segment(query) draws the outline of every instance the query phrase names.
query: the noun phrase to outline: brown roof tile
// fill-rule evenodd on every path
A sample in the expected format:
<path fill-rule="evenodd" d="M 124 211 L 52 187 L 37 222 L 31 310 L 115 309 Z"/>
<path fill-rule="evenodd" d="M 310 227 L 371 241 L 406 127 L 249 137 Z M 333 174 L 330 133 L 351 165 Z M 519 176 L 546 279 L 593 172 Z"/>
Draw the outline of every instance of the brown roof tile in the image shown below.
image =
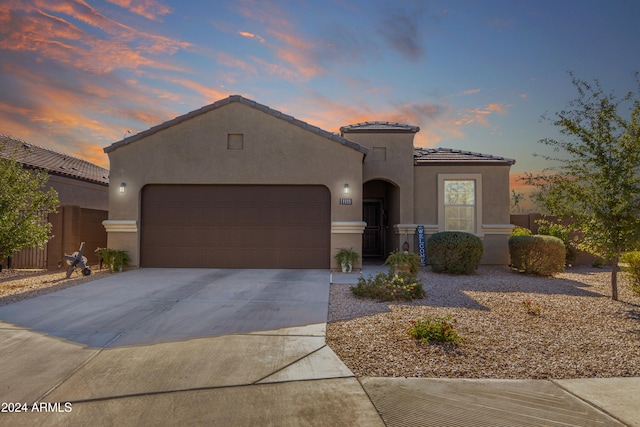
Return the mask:
<path fill-rule="evenodd" d="M 84 160 L 65 154 L 34 145 L 30 143 L 0 134 L 0 157 L 14 159 L 26 166 L 39 169 L 44 169 L 52 174 L 65 176 L 85 181 L 106 185 L 109 183 L 109 170 Z"/>
<path fill-rule="evenodd" d="M 357 132 L 393 133 L 417 133 L 420 129 L 419 127 L 406 124 L 374 121 L 375 122 L 367 122 L 349 125 L 341 127 L 340 130 L 341 134 Z"/>
<path fill-rule="evenodd" d="M 515 164 L 515 160 L 502 157 L 460 150 L 445 148 L 414 148 L 414 160 L 416 165 L 451 164 L 506 164 L 511 165 Z"/>

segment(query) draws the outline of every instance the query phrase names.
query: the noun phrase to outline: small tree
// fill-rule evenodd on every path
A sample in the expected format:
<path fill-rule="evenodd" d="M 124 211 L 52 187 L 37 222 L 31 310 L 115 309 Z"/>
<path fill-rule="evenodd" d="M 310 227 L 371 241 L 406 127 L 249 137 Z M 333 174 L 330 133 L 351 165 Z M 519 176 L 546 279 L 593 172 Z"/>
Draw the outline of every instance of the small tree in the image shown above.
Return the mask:
<path fill-rule="evenodd" d="M 538 187 L 534 197 L 543 211 L 562 219 L 567 218 L 572 220 L 569 225 L 562 226 L 568 231 L 577 231 L 581 237 L 577 244 L 577 248 L 609 260 L 612 267 L 611 279 L 612 299 L 618 300 L 617 283 L 618 261 L 622 253 L 635 247 L 640 239 L 640 150 L 640 101 L 636 93 L 630 92 L 620 100 L 613 95 L 604 93 L 596 79 L 594 85 L 578 79 L 570 72 L 573 85 L 577 88 L 579 97 L 568 104 L 568 108 L 557 113 L 553 123 L 567 139 L 559 140 L 549 138 L 539 141 L 567 155 L 561 158 L 546 158 L 560 163 L 537 176 L 529 175 L 528 182 Z M 640 93 L 640 82 L 636 72 L 636 82 Z M 626 105 L 628 109 L 628 116 L 622 110 Z"/>
<path fill-rule="evenodd" d="M 25 169 L 19 161 L 8 159 L 0 158 L 0 263 L 5 258 L 25 248 L 38 246 L 42 247 L 50 238 L 51 225 L 46 221 L 46 214 L 56 211 L 59 201 L 56 192 L 52 187 L 45 191 L 44 188 L 48 181 L 48 175 L 46 171 Z"/>

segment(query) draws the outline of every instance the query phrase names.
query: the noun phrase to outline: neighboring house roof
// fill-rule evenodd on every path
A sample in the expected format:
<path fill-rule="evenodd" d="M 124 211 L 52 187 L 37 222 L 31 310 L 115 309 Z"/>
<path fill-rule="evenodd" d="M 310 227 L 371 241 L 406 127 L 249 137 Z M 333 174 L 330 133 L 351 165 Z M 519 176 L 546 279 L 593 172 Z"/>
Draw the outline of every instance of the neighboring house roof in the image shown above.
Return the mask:
<path fill-rule="evenodd" d="M 84 160 L 65 154 L 48 149 L 40 147 L 30 143 L 0 134 L 0 157 L 4 158 L 13 159 L 28 167 L 47 170 L 51 174 L 63 176 L 104 185 L 108 185 L 109 181 L 109 170 Z"/>
<path fill-rule="evenodd" d="M 419 127 L 406 124 L 374 121 L 375 122 L 367 122 L 349 125 L 341 127 L 340 130 L 341 134 L 350 133 L 369 133 L 373 132 L 378 133 L 417 133 L 420 129 Z"/>
<path fill-rule="evenodd" d="M 511 165 L 515 164 L 515 160 L 502 157 L 460 150 L 445 148 L 436 148 L 432 149 L 422 148 L 414 148 L 414 160 L 416 165 L 433 165 L 437 164 L 456 165 L 483 164 L 495 164 Z"/>
<path fill-rule="evenodd" d="M 128 137 L 105 148 L 103 152 L 108 153 L 122 146 L 124 146 L 195 117 L 201 115 L 229 104 L 233 102 L 237 102 L 251 107 L 300 127 L 308 131 L 312 132 L 361 152 L 367 155 L 368 149 L 352 141 L 346 139 L 339 135 L 324 130 L 264 105 L 238 95 L 233 95 L 226 98 L 168 121 L 132 136 Z"/>

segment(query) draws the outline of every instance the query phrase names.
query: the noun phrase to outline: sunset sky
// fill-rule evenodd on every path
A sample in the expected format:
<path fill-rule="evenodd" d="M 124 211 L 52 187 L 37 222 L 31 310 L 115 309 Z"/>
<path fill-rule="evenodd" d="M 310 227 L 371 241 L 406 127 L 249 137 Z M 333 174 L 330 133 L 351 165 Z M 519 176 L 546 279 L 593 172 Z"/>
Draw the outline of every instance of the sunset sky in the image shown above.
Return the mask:
<path fill-rule="evenodd" d="M 599 79 L 602 87 L 621 96 L 635 87 L 633 72 L 640 71 L 640 0 L 379 1 L 375 0 L 235 1 L 203 0 L 0 0 L 0 133 L 86 159 L 108 168 L 104 146 L 235 93 L 239 94 L 332 132 L 339 132 L 339 126 L 366 121 L 394 121 L 420 126 L 416 146 L 455 148 L 515 158 L 514 175 L 544 168 L 547 163 L 531 154 L 545 152 L 539 139 L 557 136 L 557 131 L 540 116 L 560 110 L 577 95 L 567 71 L 585 80 Z"/>

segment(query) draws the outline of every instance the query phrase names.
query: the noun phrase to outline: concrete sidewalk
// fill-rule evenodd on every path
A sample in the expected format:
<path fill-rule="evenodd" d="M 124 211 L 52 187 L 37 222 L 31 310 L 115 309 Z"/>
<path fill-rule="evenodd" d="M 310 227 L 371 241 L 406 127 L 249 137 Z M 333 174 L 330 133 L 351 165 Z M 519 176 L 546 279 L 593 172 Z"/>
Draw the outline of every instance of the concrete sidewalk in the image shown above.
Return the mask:
<path fill-rule="evenodd" d="M 133 275 L 116 275 L 57 293 L 2 307 L 0 319 L 16 316 L 32 326 L 0 320 L 0 402 L 6 403 L 0 416 L 1 426 L 171 425 L 276 426 L 286 425 L 341 426 L 517 426 L 534 425 L 557 426 L 640 426 L 640 378 L 589 379 L 552 381 L 423 379 L 409 378 L 356 378 L 325 343 L 328 274 L 274 272 L 253 290 L 247 287 L 225 289 L 221 282 L 255 280 L 259 273 L 239 273 L 195 272 L 189 283 L 180 283 L 183 295 L 157 286 L 158 277 L 165 276 L 170 282 L 176 278 L 167 271 Z M 196 310 L 202 302 L 196 295 L 224 311 L 226 319 L 232 311 L 239 313 L 237 330 L 214 336 L 205 336 L 207 324 L 218 321 L 214 314 Z M 299 291 L 317 281 L 327 295 L 318 297 L 311 310 L 289 310 L 303 294 L 266 292 L 262 289 L 283 289 L 300 280 Z M 243 319 L 251 308 L 266 308 L 271 317 L 261 323 L 284 322 L 288 326 L 265 330 Z M 125 323 L 119 298 L 130 307 L 156 307 L 143 317 L 135 313 Z M 64 317 L 62 312 L 48 322 L 44 311 L 54 303 L 71 311 Z M 89 303 L 102 296 L 104 309 L 92 314 L 81 301 Z M 316 317 L 320 301 L 325 305 L 324 322 L 304 323 Z M 107 314 L 113 314 L 118 327 L 112 327 Z M 120 331 L 116 341 L 102 338 Z M 123 287 L 118 281 L 138 279 Z M 65 327 L 65 319 L 77 328 Z"/>
<path fill-rule="evenodd" d="M 181 425 L 185 424 L 239 426 L 255 425 L 426 426 L 519 426 L 534 425 L 557 426 L 639 426 L 640 413 L 637 397 L 640 392 L 640 380 L 635 378 L 546 381 L 512 380 L 468 380 L 393 378 L 356 378 L 324 343 L 324 324 L 302 327 L 130 347 L 91 348 L 0 322 L 0 356 L 3 366 L 0 376 L 0 402 L 26 402 L 27 413 L 0 413 L 0 426 L 147 425 Z"/>

